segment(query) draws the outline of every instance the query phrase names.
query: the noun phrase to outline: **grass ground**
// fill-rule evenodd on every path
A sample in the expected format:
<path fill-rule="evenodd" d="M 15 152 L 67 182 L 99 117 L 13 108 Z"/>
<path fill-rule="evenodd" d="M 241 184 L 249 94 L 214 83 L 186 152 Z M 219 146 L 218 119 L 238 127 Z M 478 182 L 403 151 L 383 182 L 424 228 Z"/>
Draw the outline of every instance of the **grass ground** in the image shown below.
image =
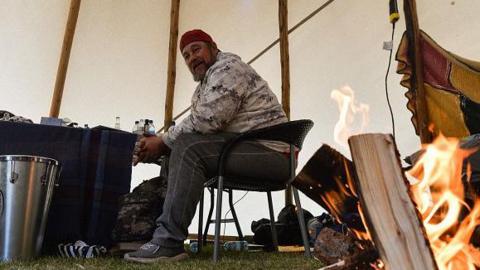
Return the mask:
<path fill-rule="evenodd" d="M 107 257 L 91 259 L 77 259 L 54 257 L 45 257 L 35 260 L 19 262 L 13 262 L 0 264 L 0 269 L 36 269 L 40 270 L 73 269 L 83 270 L 84 269 L 103 269 L 127 270 L 134 269 L 230 269 L 295 269 L 319 269 L 322 265 L 320 262 L 312 258 L 305 258 L 303 253 L 289 253 L 251 252 L 221 252 L 221 261 L 215 265 L 211 259 L 212 253 L 211 249 L 206 248 L 198 254 L 190 254 L 190 258 L 184 261 L 173 263 L 161 263 L 153 265 L 143 265 L 125 262 L 119 257 Z"/>

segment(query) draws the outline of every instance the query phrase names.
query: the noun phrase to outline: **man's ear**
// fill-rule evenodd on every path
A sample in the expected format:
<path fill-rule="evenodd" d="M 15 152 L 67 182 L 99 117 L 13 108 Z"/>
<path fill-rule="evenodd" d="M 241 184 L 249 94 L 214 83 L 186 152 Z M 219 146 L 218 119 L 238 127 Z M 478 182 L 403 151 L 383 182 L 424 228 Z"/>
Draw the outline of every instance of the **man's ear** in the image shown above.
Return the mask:
<path fill-rule="evenodd" d="M 210 46 L 215 53 L 219 52 L 219 48 L 218 50 L 216 43 L 212 42 L 214 43 L 209 43 Z"/>

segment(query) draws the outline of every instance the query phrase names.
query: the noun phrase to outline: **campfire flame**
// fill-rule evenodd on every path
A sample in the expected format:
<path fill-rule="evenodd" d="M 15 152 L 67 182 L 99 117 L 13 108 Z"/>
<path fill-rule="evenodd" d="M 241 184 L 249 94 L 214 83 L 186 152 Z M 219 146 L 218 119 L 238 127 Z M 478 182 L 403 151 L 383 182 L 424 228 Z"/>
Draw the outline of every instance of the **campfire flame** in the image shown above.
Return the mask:
<path fill-rule="evenodd" d="M 369 123 L 369 105 L 362 103 L 360 103 L 355 99 L 354 92 L 350 86 L 346 85 L 338 89 L 333 89 L 330 95 L 332 99 L 336 101 L 339 111 L 339 118 L 334 128 L 334 141 L 340 146 L 348 150 L 348 138 L 353 135 L 360 134 L 365 130 Z M 347 175 L 347 184 L 344 188 L 341 180 L 337 178 L 337 184 L 340 190 L 343 194 L 335 196 L 336 194 L 331 193 L 326 195 L 327 204 L 337 211 L 333 211 L 340 214 L 341 210 L 335 209 L 335 206 L 341 197 L 346 196 L 348 197 L 357 195 L 354 188 L 352 175 Z M 371 239 L 369 233 L 361 231 L 351 228 L 351 231 L 356 235 L 357 239 L 367 240 Z M 349 150 L 345 155 L 349 156 Z M 358 213 L 362 214 L 361 208 Z M 362 220 L 364 221 L 363 215 L 361 215 Z"/>
<path fill-rule="evenodd" d="M 447 269 L 470 269 L 475 270 L 475 266 L 480 267 L 480 251 L 469 243 L 476 226 L 480 224 L 480 199 L 476 199 L 471 209 L 464 200 L 465 194 L 462 179 L 462 169 L 464 161 L 474 150 L 464 150 L 459 148 L 459 140 L 455 138 L 447 138 L 441 135 L 431 144 L 424 146 L 424 153 L 419 159 L 413 168 L 407 173 L 419 181 L 411 186 L 412 197 L 422 217 L 424 226 L 433 252 L 440 270 Z M 459 219 L 462 215 L 462 209 L 469 209 L 469 213 L 460 223 Z"/>
<path fill-rule="evenodd" d="M 354 92 L 350 86 L 346 85 L 336 89 L 332 90 L 330 96 L 337 104 L 339 112 L 339 118 L 334 128 L 334 141 L 346 150 L 348 150 L 348 137 L 361 133 L 365 130 L 369 122 L 368 112 L 369 114 L 369 105 L 362 103 L 360 103 L 355 99 Z M 345 200 L 346 197 L 358 197 L 354 189 L 353 176 L 349 175 L 349 171 L 347 169 L 346 183 L 341 178 L 335 179 L 339 193 L 331 192 L 327 193 L 324 199 L 326 204 L 329 205 L 330 209 L 333 209 L 331 214 L 335 216 L 337 220 L 341 220 L 339 215 L 343 211 L 337 207 L 339 201 Z M 370 240 L 371 238 L 368 232 L 361 231 L 354 228 L 350 228 L 351 232 L 359 239 L 364 240 Z M 349 150 L 345 153 L 349 157 Z M 359 209 L 359 213 L 362 214 L 361 209 Z M 361 216 L 362 220 L 364 221 L 363 216 Z"/>
<path fill-rule="evenodd" d="M 446 138 L 440 134 L 433 143 L 423 147 L 423 153 L 413 167 L 407 174 L 416 180 L 410 187 L 411 196 L 415 203 L 423 221 L 424 227 L 438 266 L 439 270 L 460 270 L 464 269 L 473 270 L 480 266 L 480 250 L 474 247 L 470 242 L 475 229 L 480 223 L 480 199 L 473 196 L 466 196 L 471 200 L 465 203 L 465 187 L 464 182 L 470 181 L 470 172 L 467 165 L 466 173 L 462 169 L 466 158 L 476 150 L 462 150 L 459 146 L 459 140 L 455 138 Z M 347 141 L 350 136 L 361 133 L 365 130 L 369 122 L 368 114 L 369 106 L 355 100 L 353 91 L 348 85 L 331 91 L 331 98 L 336 101 L 339 109 L 339 119 L 334 128 L 334 139 L 337 144 L 348 149 Z M 353 231 L 359 239 L 372 239 L 368 233 Z M 331 200 L 333 205 L 336 197 L 327 196 L 327 200 Z M 344 192 L 356 195 L 354 190 L 344 191 Z M 353 187 L 349 180 L 347 186 Z M 358 213 L 362 214 L 361 208 Z"/>
<path fill-rule="evenodd" d="M 337 102 L 340 114 L 339 119 L 334 128 L 334 136 L 335 142 L 346 149 L 348 149 L 348 138 L 353 135 L 361 133 L 365 130 L 369 122 L 368 114 L 369 112 L 369 107 L 367 104 L 359 103 L 355 100 L 353 91 L 350 86 L 346 85 L 338 89 L 331 90 L 331 98 Z M 362 121 L 359 121 L 355 118 L 360 115 Z"/>

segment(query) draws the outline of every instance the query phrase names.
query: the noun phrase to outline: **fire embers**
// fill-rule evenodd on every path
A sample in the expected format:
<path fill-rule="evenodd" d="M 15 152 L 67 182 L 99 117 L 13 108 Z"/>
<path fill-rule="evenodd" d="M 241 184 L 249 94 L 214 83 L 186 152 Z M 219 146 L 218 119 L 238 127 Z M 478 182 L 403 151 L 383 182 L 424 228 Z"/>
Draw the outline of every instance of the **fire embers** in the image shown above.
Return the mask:
<path fill-rule="evenodd" d="M 372 269 L 372 264 L 375 264 L 378 258 L 378 253 L 374 248 L 370 241 L 359 241 L 350 234 L 344 234 L 329 228 L 324 228 L 317 237 L 314 246 L 314 256 L 321 261 L 328 265 L 332 265 L 327 269 Z"/>

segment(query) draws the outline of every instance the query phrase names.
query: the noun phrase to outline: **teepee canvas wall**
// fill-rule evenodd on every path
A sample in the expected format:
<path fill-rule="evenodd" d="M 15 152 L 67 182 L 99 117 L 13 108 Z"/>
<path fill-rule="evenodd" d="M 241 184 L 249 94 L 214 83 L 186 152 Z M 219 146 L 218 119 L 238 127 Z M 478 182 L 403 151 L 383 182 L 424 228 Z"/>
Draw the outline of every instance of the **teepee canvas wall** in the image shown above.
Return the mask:
<path fill-rule="evenodd" d="M 83 0 L 81 6 L 71 52 L 60 116 L 67 117 L 80 124 L 113 126 L 116 116 L 120 116 L 122 129 L 129 131 L 138 118 L 152 118 L 159 128 L 163 120 L 167 67 L 170 13 L 170 0 Z M 392 132 L 384 90 L 384 79 L 389 53 L 382 49 L 383 41 L 390 40 L 391 26 L 388 21 L 388 1 L 368 0 L 336 0 L 289 36 L 290 57 L 291 119 L 310 118 L 316 125 L 308 137 L 300 157 L 300 168 L 323 142 L 347 151 L 333 141 L 333 130 L 339 114 L 336 103 L 330 97 L 330 92 L 348 83 L 353 89 L 357 100 L 370 106 L 370 120 L 365 132 Z M 48 115 L 70 1 L 58 0 L 26 1 L 4 0 L 0 6 L 0 108 L 39 122 L 41 116 Z M 182 0 L 180 6 L 179 34 L 193 28 L 202 28 L 212 35 L 222 50 L 237 53 L 247 62 L 278 37 L 278 0 Z M 446 49 L 470 59 L 479 59 L 480 21 L 477 16 L 480 9 L 480 2 L 473 0 L 427 0 L 416 3 L 421 27 Z M 405 89 L 399 85 L 400 76 L 392 71 L 388 81 L 397 131 L 397 142 L 401 154 L 406 155 L 418 149 L 419 141 L 410 122 L 410 113 L 406 108 Z M 251 65 L 265 78 L 279 97 L 281 85 L 279 48 L 278 44 Z M 188 106 L 195 85 L 181 58 L 177 56 L 177 70 L 174 105 L 174 116 Z M 238 203 L 239 217 L 245 232 L 249 233 L 250 221 L 269 216 L 267 210 L 256 206 L 267 202 L 265 197 L 252 193 Z M 311 0 L 289 1 L 289 25 L 294 25 L 327 1 Z M 133 187 L 142 180 L 158 175 L 159 168 L 152 165 L 139 165 L 133 172 Z M 305 200 L 304 207 L 317 216 L 323 211 L 316 203 Z M 394 50 L 405 27 L 402 18 L 397 25 Z M 276 214 L 283 205 L 283 193 L 276 193 Z M 190 231 L 195 232 L 197 221 L 193 220 Z M 227 230 L 227 235 L 235 232 L 231 225 Z"/>

